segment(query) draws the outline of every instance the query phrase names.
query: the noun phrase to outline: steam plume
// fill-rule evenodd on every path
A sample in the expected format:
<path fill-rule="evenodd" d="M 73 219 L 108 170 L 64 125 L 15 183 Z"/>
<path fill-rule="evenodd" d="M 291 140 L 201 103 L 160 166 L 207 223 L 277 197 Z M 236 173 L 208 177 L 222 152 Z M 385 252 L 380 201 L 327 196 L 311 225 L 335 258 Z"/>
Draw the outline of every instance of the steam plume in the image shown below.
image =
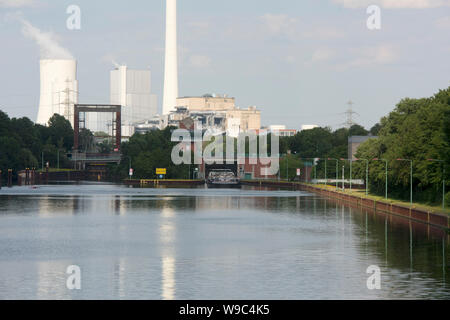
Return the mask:
<path fill-rule="evenodd" d="M 22 30 L 23 35 L 35 41 L 38 45 L 40 49 L 40 53 L 41 59 L 74 59 L 73 55 L 66 49 L 61 46 L 58 42 L 55 35 L 50 32 L 44 32 L 39 29 L 35 27 L 29 22 L 23 18 L 19 18 L 23 25 Z"/>

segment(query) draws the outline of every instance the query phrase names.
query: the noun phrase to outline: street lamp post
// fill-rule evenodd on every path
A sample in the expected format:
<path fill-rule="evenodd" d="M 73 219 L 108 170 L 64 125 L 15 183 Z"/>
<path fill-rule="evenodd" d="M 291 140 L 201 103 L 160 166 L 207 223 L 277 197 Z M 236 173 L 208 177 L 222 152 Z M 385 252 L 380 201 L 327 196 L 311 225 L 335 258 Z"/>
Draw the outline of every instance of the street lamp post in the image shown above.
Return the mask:
<path fill-rule="evenodd" d="M 441 162 L 443 167 L 442 184 L 442 207 L 444 211 L 445 209 L 445 161 L 436 159 L 427 159 L 428 161 L 437 162 Z"/>
<path fill-rule="evenodd" d="M 384 161 L 385 163 L 385 198 L 387 201 L 388 197 L 388 160 L 384 159 L 382 159 L 374 158 L 373 161 Z"/>
<path fill-rule="evenodd" d="M 341 158 L 342 161 L 349 161 L 350 165 L 350 192 L 352 189 L 352 165 L 353 159 L 347 159 Z"/>
<path fill-rule="evenodd" d="M 60 167 L 60 153 L 61 149 L 58 149 L 57 154 L 57 168 L 59 171 Z"/>
<path fill-rule="evenodd" d="M 286 180 L 289 181 L 288 174 L 289 165 L 288 162 L 288 154 L 286 154 Z"/>
<path fill-rule="evenodd" d="M 131 159 L 131 157 L 130 156 L 126 156 L 123 158 L 128 158 L 129 162 L 129 174 L 131 180 L 131 174 L 130 176 L 132 166 Z"/>
<path fill-rule="evenodd" d="M 333 158 L 328 158 L 328 160 L 335 160 L 336 162 L 336 191 L 338 188 L 338 161 L 340 160 Z"/>
<path fill-rule="evenodd" d="M 317 183 L 317 174 L 316 169 L 317 165 L 315 163 L 314 165 L 314 180 L 316 185 Z"/>
<path fill-rule="evenodd" d="M 368 170 L 369 160 L 367 159 L 355 159 L 358 161 L 365 161 L 366 163 L 366 184 L 365 182 L 366 186 L 366 197 L 368 194 Z"/>
<path fill-rule="evenodd" d="M 316 168 L 317 164 L 316 166 L 316 161 L 320 161 L 320 158 L 299 158 L 299 160 L 313 160 L 314 170 L 314 176 L 315 184 L 317 184 L 317 175 Z"/>
<path fill-rule="evenodd" d="M 413 180 L 413 160 L 409 159 L 395 159 L 398 161 L 409 161 L 410 163 L 410 204 L 412 207 L 413 199 Z"/>

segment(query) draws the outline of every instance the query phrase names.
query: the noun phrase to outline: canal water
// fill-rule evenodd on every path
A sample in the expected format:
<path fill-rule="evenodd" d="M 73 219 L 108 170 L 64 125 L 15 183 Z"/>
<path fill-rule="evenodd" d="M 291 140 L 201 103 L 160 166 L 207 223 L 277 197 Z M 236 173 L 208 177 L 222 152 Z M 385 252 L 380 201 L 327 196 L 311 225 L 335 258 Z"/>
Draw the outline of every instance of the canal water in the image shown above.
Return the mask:
<path fill-rule="evenodd" d="M 413 299 L 450 299 L 449 236 L 441 230 L 402 219 L 353 208 L 318 195 L 298 191 L 245 188 L 241 190 L 200 189 L 140 189 L 108 184 L 83 184 L 77 185 L 40 186 L 35 189 L 27 186 L 0 189 L 0 299 Z M 79 266 L 81 271 L 81 290 L 69 290 L 66 285 L 69 265 Z M 380 267 L 381 289 L 369 290 L 367 284 L 369 266 Z"/>

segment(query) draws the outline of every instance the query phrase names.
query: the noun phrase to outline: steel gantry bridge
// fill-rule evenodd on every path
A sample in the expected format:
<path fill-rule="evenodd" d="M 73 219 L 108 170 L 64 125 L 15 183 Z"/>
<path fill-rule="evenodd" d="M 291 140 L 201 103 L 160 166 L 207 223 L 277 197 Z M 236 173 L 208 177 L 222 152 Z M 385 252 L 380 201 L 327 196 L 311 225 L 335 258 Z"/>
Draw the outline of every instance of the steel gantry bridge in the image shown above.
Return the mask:
<path fill-rule="evenodd" d="M 81 170 L 97 171 L 103 174 L 106 170 L 106 166 L 110 163 L 120 163 L 121 159 L 121 141 L 122 137 L 121 132 L 121 119 L 122 105 L 90 104 L 76 104 L 74 107 L 74 145 L 71 157 L 71 159 L 76 169 Z M 113 139 L 113 152 L 107 153 L 100 153 L 84 152 L 80 150 L 80 129 L 86 129 L 86 113 L 112 113 L 112 128 L 111 132 Z"/>

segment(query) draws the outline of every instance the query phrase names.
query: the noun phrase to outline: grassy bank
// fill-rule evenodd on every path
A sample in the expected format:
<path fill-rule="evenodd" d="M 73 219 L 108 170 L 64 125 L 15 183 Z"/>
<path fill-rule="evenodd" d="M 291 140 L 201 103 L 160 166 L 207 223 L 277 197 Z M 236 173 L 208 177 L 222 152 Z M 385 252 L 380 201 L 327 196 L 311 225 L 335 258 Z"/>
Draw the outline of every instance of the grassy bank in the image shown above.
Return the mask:
<path fill-rule="evenodd" d="M 396 199 L 390 199 L 392 198 L 385 199 L 385 197 L 368 194 L 367 196 L 365 193 L 365 189 L 351 189 L 346 188 L 344 192 L 341 187 L 337 189 L 338 192 L 368 199 L 375 200 L 382 202 L 399 205 L 407 207 L 411 206 L 409 201 L 404 201 Z M 419 203 L 413 202 L 413 207 L 419 209 L 426 211 L 431 211 L 436 212 L 445 213 L 450 215 L 450 207 L 443 210 L 442 205 L 435 206 Z M 319 184 L 312 184 L 304 183 L 318 188 L 325 189 L 332 191 L 336 191 L 336 187 L 327 185 Z"/>

